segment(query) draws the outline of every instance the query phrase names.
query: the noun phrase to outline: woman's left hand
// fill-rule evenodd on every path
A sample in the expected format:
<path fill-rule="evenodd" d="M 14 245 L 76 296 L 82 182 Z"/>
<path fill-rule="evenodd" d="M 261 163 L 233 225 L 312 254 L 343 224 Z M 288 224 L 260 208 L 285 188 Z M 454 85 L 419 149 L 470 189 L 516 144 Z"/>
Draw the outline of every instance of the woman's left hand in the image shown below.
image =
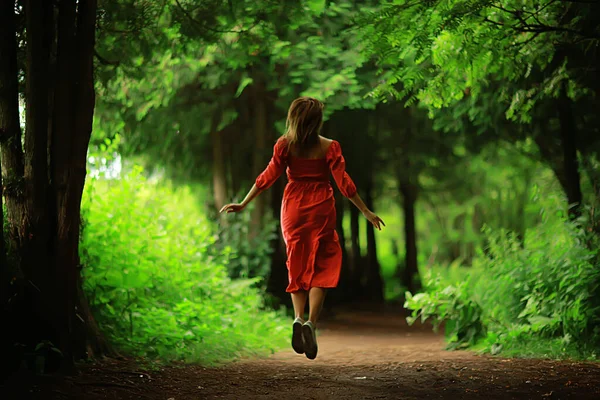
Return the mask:
<path fill-rule="evenodd" d="M 239 212 L 243 210 L 245 207 L 246 206 L 242 204 L 232 203 L 233 204 L 228 204 L 223 207 L 220 211 L 220 213 L 226 212 L 227 213 L 235 212 Z"/>

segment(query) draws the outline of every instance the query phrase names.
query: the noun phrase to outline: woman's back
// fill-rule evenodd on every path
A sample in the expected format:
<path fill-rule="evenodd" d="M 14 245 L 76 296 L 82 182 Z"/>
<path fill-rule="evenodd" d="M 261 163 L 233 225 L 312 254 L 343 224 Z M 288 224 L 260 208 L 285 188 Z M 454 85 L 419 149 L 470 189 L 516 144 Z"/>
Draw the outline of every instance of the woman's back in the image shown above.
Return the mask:
<path fill-rule="evenodd" d="M 319 137 L 319 143 L 312 147 L 303 151 L 299 151 L 293 146 L 287 147 L 287 172 L 288 180 L 292 182 L 329 182 L 330 169 L 329 162 L 331 158 L 329 153 L 333 150 L 333 140 L 321 137 Z M 286 147 L 288 144 L 282 143 Z"/>
<path fill-rule="evenodd" d="M 307 149 L 300 149 L 296 146 L 292 145 L 289 152 L 293 157 L 303 159 L 325 159 L 328 151 L 333 141 L 333 140 L 320 136 L 318 136 L 318 143 L 312 146 Z"/>

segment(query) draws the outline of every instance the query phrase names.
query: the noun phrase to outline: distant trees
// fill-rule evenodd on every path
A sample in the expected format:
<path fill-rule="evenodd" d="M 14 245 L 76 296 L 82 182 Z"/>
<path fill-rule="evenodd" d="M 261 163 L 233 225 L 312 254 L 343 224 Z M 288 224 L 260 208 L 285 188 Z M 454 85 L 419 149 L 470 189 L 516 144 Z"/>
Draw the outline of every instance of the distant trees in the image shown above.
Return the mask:
<path fill-rule="evenodd" d="M 469 123 L 466 128 L 471 132 L 479 131 L 490 140 L 517 141 L 530 138 L 537 144 L 539 155 L 553 170 L 565 193 L 574 218 L 581 214 L 582 198 L 578 156 L 584 160 L 597 157 L 599 145 L 597 116 L 589 111 L 598 105 L 598 86 L 597 75 L 600 55 L 598 51 L 600 2 L 508 1 L 498 3 L 476 0 L 455 0 L 424 3 L 402 2 L 387 6 L 368 17 L 363 30 L 366 40 L 371 43 L 370 53 L 376 56 L 387 78 L 376 91 L 381 94 L 390 91 L 399 97 L 428 106 L 435 115 L 441 107 L 451 108 L 455 117 Z"/>

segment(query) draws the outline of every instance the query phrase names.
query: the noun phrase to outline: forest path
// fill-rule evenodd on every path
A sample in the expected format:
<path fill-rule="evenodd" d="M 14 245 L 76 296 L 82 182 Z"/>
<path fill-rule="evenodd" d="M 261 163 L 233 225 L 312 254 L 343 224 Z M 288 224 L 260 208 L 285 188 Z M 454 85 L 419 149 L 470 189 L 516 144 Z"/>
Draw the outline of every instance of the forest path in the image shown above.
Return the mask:
<path fill-rule="evenodd" d="M 295 354 L 290 347 L 266 359 L 243 360 L 221 368 L 204 368 L 196 366 L 170 367 L 156 371 L 140 372 L 133 365 L 122 362 L 110 362 L 83 367 L 81 376 L 30 392 L 31 398 L 48 399 L 152 399 L 173 400 L 198 399 L 484 399 L 600 399 L 600 364 L 544 360 L 514 359 L 478 355 L 463 351 L 445 351 L 443 337 L 432 333 L 429 327 L 419 326 L 408 327 L 404 319 L 396 313 L 384 312 L 371 313 L 340 313 L 319 327 L 319 354 L 316 360 L 308 360 L 305 356 Z"/>

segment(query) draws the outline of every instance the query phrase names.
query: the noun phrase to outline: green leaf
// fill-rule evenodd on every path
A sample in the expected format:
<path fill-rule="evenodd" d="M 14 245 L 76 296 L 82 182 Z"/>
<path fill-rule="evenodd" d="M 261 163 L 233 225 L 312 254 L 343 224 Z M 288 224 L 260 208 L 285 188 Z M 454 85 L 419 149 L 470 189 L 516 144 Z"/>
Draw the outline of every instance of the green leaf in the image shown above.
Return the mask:
<path fill-rule="evenodd" d="M 240 82 L 237 89 L 235 96 L 236 98 L 240 96 L 245 88 L 250 84 L 253 82 L 253 78 L 246 76 Z"/>
<path fill-rule="evenodd" d="M 319 16 L 324 12 L 326 5 L 326 0 L 307 0 L 307 4 L 310 9 L 314 13 L 318 16 Z"/>

